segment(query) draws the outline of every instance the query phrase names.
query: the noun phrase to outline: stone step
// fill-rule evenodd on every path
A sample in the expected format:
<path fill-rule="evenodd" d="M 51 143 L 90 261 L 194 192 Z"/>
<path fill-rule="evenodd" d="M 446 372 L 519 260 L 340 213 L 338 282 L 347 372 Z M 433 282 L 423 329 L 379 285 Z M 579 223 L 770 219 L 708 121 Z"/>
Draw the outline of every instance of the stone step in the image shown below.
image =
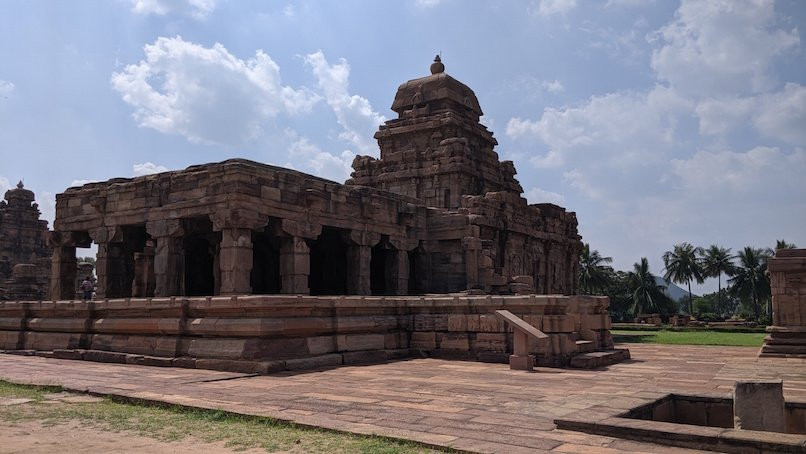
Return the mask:
<path fill-rule="evenodd" d="M 612 365 L 630 358 L 629 350 L 625 349 L 614 349 L 612 350 L 608 350 L 591 352 L 579 354 L 573 357 L 570 362 L 570 367 L 586 369 L 592 369 Z"/>
<path fill-rule="evenodd" d="M 806 357 L 806 345 L 782 345 L 778 344 L 776 345 L 766 344 L 762 346 L 758 356 L 781 355 L 793 355 Z"/>
<path fill-rule="evenodd" d="M 577 347 L 577 352 L 583 353 L 594 352 L 596 347 L 595 343 L 593 341 L 585 340 L 577 340 L 575 343 Z"/>

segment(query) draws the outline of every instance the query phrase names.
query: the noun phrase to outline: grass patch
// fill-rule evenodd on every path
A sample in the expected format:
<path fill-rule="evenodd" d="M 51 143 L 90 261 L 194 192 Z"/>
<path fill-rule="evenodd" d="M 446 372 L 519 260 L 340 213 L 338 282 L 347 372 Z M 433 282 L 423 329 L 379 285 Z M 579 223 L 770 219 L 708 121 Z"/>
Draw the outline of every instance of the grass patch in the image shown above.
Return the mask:
<path fill-rule="evenodd" d="M 610 330 L 615 342 L 638 343 L 674 344 L 685 345 L 705 345 L 738 346 L 760 347 L 766 334 L 762 333 L 703 331 L 685 331 L 651 330 L 642 331 L 630 330 Z"/>
<path fill-rule="evenodd" d="M 206 443 L 223 442 L 227 447 L 237 450 L 261 448 L 268 452 L 343 453 L 381 453 L 385 454 L 439 452 L 416 444 L 379 437 L 356 435 L 303 427 L 269 418 L 248 416 L 213 410 L 193 409 L 177 406 L 159 406 L 123 403 L 106 398 L 99 402 L 85 403 L 42 403 L 46 398 L 46 394 L 61 391 L 57 388 L 44 388 L 14 384 L 0 380 L 0 398 L 26 398 L 35 400 L 30 403 L 0 407 L 0 420 L 9 425 L 23 421 L 38 421 L 46 426 L 76 421 L 83 425 L 107 431 L 127 431 L 166 442 L 179 441 L 190 437 Z"/>

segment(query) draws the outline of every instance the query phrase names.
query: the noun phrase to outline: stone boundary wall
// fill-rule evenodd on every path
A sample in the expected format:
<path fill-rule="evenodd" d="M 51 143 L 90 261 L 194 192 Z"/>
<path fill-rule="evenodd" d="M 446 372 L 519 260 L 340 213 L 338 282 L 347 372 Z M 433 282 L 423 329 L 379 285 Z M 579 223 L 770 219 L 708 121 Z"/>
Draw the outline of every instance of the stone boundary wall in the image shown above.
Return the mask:
<path fill-rule="evenodd" d="M 41 354 L 64 358 L 170 366 L 178 366 L 260 373 L 375 362 L 421 355 L 493 362 L 506 362 L 512 350 L 512 331 L 493 315 L 495 310 L 507 309 L 550 336 L 547 345 L 530 346 L 540 365 L 565 366 L 575 354 L 612 348 L 607 297 L 544 295 L 500 296 L 439 295 L 416 297 L 304 296 L 274 295 L 269 296 L 135 298 L 89 301 L 0 302 L 0 348 L 8 353 Z"/>

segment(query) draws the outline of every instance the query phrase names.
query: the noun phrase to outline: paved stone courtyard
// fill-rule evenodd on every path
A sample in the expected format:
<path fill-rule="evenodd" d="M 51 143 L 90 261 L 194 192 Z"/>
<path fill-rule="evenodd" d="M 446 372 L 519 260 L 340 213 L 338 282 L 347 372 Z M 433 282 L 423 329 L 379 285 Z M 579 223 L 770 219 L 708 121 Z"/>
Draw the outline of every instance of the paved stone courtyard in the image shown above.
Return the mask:
<path fill-rule="evenodd" d="M 0 354 L 0 378 L 17 383 L 60 385 L 70 389 L 132 397 L 278 418 L 304 424 L 364 434 L 372 433 L 479 452 L 690 452 L 679 449 L 555 429 L 552 419 L 577 412 L 615 414 L 670 393 L 730 393 L 736 379 L 783 379 L 786 399 L 806 400 L 806 359 L 756 358 L 758 348 L 629 344 L 633 359 L 599 371 L 539 368 L 537 373 L 510 371 L 507 365 L 425 359 L 418 359 L 374 365 L 259 376 L 193 369 L 180 369 L 86 362 Z"/>

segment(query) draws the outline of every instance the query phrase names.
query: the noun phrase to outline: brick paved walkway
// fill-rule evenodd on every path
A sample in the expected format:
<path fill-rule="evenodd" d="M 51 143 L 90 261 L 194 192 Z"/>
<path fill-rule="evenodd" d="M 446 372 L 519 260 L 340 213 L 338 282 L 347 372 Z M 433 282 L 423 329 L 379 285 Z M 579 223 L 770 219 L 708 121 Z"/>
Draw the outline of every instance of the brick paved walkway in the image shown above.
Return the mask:
<path fill-rule="evenodd" d="M 378 434 L 480 452 L 679 452 L 690 451 L 555 429 L 553 418 L 581 411 L 615 414 L 670 393 L 729 393 L 736 379 L 783 379 L 785 397 L 806 400 L 806 360 L 756 358 L 757 348 L 654 345 L 630 344 L 633 360 L 598 371 L 540 368 L 537 373 L 509 371 L 508 365 L 426 359 L 417 359 L 377 365 L 345 367 L 321 371 L 258 376 L 202 370 L 97 363 L 0 354 L 0 378 L 17 383 L 64 386 L 69 389 L 132 397 L 278 418 L 314 426 L 366 434 Z"/>

